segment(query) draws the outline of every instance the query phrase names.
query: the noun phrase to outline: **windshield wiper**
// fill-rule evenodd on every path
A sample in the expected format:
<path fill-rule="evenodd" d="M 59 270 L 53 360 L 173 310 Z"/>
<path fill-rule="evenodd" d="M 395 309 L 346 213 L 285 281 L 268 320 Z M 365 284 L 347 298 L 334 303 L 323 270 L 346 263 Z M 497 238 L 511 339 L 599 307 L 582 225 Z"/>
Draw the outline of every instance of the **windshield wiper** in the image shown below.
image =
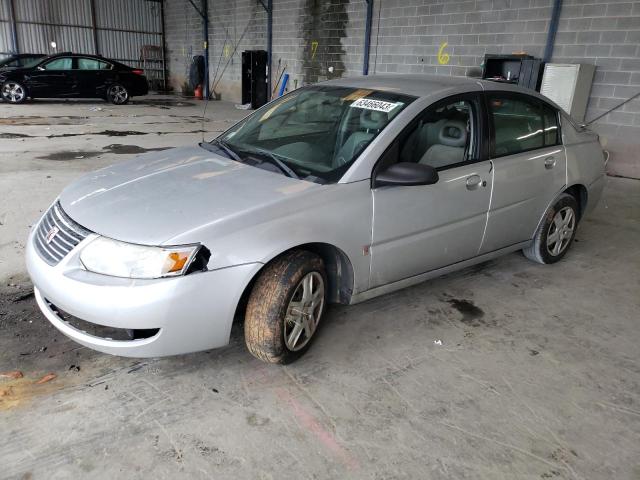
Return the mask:
<path fill-rule="evenodd" d="M 259 149 L 251 149 L 249 150 L 243 150 L 247 152 L 247 153 L 260 155 L 263 160 L 267 160 L 273 164 L 277 167 L 286 175 L 292 178 L 297 179 L 301 178 L 284 162 L 271 152 L 265 150 Z"/>
<path fill-rule="evenodd" d="M 218 146 L 225 151 L 230 158 L 239 162 L 242 162 L 242 160 L 238 154 L 228 146 L 228 144 L 223 141 L 218 139 L 214 139 L 211 143 Z"/>

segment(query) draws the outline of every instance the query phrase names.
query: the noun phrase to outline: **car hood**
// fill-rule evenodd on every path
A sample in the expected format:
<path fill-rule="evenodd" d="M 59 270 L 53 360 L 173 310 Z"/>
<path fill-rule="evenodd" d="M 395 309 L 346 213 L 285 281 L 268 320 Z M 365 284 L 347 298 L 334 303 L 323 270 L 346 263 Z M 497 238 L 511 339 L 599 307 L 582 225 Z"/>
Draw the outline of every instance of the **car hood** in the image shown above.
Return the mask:
<path fill-rule="evenodd" d="M 128 242 L 151 245 L 169 244 L 174 237 L 195 242 L 200 241 L 189 232 L 197 232 L 204 226 L 268 207 L 279 202 L 287 201 L 312 189 L 322 188 L 318 184 L 291 178 L 231 160 L 196 146 L 151 153 L 88 174 L 67 187 L 60 196 L 61 206 L 70 217 L 85 228 L 102 235 Z"/>

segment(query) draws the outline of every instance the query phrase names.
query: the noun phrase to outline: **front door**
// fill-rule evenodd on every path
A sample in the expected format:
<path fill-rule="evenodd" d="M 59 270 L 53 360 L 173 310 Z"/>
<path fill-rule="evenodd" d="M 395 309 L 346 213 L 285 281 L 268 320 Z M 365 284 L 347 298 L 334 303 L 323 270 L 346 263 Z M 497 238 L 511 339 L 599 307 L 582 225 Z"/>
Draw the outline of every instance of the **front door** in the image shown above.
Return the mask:
<path fill-rule="evenodd" d="M 38 67 L 28 74 L 27 85 L 31 96 L 38 97 L 48 98 L 73 96 L 77 91 L 77 87 L 73 67 L 73 57 L 58 57 Z"/>
<path fill-rule="evenodd" d="M 494 181 L 493 196 L 487 224 L 487 229 L 481 252 L 486 253 L 529 240 L 533 237 L 538 224 L 549 204 L 566 185 L 566 157 L 559 130 L 558 113 L 555 109 L 538 99 L 522 94 L 494 92 L 487 95 L 489 117 L 492 128 L 491 154 L 494 167 Z"/>
<path fill-rule="evenodd" d="M 374 210 L 372 234 L 370 288 L 394 282 L 477 256 L 483 237 L 491 196 L 493 172 L 490 161 L 484 158 L 481 140 L 484 129 L 479 99 L 476 94 L 446 99 L 427 109 L 402 133 L 380 160 L 387 166 L 395 162 L 418 162 L 433 166 L 438 171 L 439 179 L 436 184 L 416 186 L 387 186 L 372 190 Z"/>

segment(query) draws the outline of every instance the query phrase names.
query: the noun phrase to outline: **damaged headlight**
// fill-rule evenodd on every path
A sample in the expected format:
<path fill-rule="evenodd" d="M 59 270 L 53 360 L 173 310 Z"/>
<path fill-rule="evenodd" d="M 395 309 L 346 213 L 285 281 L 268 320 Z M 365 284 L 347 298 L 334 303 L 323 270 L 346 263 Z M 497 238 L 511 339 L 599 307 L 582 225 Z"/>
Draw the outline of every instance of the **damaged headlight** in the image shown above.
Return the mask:
<path fill-rule="evenodd" d="M 92 272 L 119 277 L 142 279 L 150 279 L 182 275 L 188 270 L 201 245 L 195 245 L 171 247 L 164 247 L 144 246 L 122 242 L 103 237 L 98 237 L 87 245 L 80 254 L 80 260 L 86 269 Z"/>

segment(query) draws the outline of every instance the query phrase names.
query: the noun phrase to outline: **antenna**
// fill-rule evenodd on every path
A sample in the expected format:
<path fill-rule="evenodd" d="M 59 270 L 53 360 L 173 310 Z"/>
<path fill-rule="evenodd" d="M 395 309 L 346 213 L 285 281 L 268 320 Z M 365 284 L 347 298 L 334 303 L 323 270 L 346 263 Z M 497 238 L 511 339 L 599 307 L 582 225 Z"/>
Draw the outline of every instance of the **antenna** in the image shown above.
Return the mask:
<path fill-rule="evenodd" d="M 202 142 L 204 143 L 205 141 L 204 137 L 205 129 L 204 127 L 206 114 L 207 109 L 209 100 L 211 96 L 211 90 L 209 87 L 208 91 L 208 95 L 206 96 L 205 103 L 202 116 L 201 123 Z"/>

